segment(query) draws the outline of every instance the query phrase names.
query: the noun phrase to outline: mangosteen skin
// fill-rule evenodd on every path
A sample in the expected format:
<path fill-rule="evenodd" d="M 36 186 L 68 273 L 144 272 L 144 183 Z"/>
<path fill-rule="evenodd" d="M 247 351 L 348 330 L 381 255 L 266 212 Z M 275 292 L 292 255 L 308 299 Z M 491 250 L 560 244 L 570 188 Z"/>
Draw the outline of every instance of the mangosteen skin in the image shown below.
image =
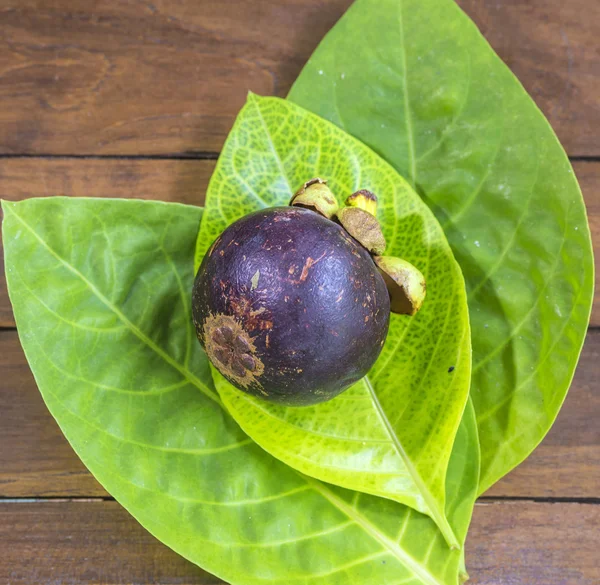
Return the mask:
<path fill-rule="evenodd" d="M 254 212 L 233 223 L 215 240 L 202 262 L 193 285 L 192 310 L 197 336 L 214 366 L 237 388 L 272 402 L 297 406 L 310 405 L 331 399 L 365 376 L 379 355 L 388 331 L 390 311 L 389 295 L 384 281 L 367 251 L 338 224 L 310 210 L 294 207 L 277 207 Z"/>

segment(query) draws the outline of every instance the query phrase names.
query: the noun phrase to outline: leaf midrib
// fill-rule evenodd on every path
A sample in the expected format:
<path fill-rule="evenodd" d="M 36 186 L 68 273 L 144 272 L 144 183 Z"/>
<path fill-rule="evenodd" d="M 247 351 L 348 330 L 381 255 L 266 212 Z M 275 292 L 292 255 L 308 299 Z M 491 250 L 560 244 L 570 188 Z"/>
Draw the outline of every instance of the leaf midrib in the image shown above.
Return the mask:
<path fill-rule="evenodd" d="M 398 5 L 398 22 L 399 26 L 401 58 L 403 67 L 403 77 L 404 111 L 406 123 L 407 143 L 408 144 L 410 183 L 412 186 L 416 185 L 417 174 L 416 163 L 415 145 L 412 122 L 408 84 L 406 49 L 404 35 L 404 24 L 402 10 L 403 10 L 402 1 Z"/>
<path fill-rule="evenodd" d="M 402 564 L 410 570 L 426 585 L 440 585 L 440 581 L 415 559 L 410 555 L 404 551 L 400 545 L 392 540 L 384 534 L 356 509 L 337 496 L 322 483 L 298 472 L 296 472 L 318 493 L 341 511 L 359 526 L 375 540 L 387 549 L 394 556 L 399 559 Z"/>
<path fill-rule="evenodd" d="M 430 511 L 433 518 L 449 545 L 453 549 L 460 549 L 460 545 L 444 513 L 439 508 L 433 496 L 419 474 L 405 450 L 387 416 L 382 406 L 371 382 L 367 374 L 363 379 L 366 388 L 370 395 L 377 414 L 382 424 L 386 430 L 398 455 L 404 463 L 409 473 L 416 485 Z"/>

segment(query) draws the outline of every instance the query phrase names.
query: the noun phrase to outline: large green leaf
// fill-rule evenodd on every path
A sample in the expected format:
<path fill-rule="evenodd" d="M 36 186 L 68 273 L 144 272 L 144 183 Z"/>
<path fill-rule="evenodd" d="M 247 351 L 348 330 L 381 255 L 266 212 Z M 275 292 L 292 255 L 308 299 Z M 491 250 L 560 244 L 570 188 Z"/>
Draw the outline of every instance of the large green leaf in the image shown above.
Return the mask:
<path fill-rule="evenodd" d="M 254 445 L 226 412 L 213 389 L 207 362 L 191 328 L 189 297 L 192 281 L 192 261 L 201 208 L 141 201 L 47 198 L 4 204 L 3 235 L 8 286 L 21 341 L 47 406 L 80 457 L 107 490 L 156 536 L 184 556 L 235 585 L 288 584 L 321 585 L 456 585 L 461 561 L 459 551 L 450 551 L 432 520 L 397 503 L 327 485 L 298 473 Z M 447 478 L 447 512 L 462 542 L 470 519 L 478 470 L 476 428 L 472 409 L 468 408 L 458 433 Z"/>
<path fill-rule="evenodd" d="M 502 63 L 467 16 L 450 0 L 358 0 L 325 38 L 292 88 L 288 98 L 333 122 L 372 147 L 412 183 L 441 221 L 464 275 L 468 289 L 473 345 L 472 395 L 477 415 L 482 454 L 481 492 L 523 460 L 541 440 L 556 417 L 570 383 L 587 328 L 593 293 L 593 263 L 589 230 L 581 194 L 568 159 L 548 123 L 508 68 Z"/>
<path fill-rule="evenodd" d="M 197 265 L 211 244 L 227 225 L 252 210 L 288 203 L 293 192 L 305 181 L 315 176 L 328 178 L 331 190 L 341 198 L 360 188 L 368 188 L 379 195 L 379 214 L 391 254 L 403 257 L 421 269 L 427 280 L 427 299 L 422 310 L 414 317 L 392 315 L 388 337 L 379 360 L 365 379 L 331 402 L 310 408 L 286 408 L 251 399 L 222 380 L 218 388 L 232 415 L 253 439 L 281 460 L 307 474 L 341 486 L 395 499 L 431 516 L 453 546 L 458 544 L 444 516 L 444 487 L 446 471 L 453 441 L 468 396 L 470 377 L 470 342 L 465 290 L 462 277 L 441 228 L 428 208 L 392 167 L 359 142 L 333 125 L 282 99 L 250 96 L 230 133 L 210 183 L 196 254 Z"/>

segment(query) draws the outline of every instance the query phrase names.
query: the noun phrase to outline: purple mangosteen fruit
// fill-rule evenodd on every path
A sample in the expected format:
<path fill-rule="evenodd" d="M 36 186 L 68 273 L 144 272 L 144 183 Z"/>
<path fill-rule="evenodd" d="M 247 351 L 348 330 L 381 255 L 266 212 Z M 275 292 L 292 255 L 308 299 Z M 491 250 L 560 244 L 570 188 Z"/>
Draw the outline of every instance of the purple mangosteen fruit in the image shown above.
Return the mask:
<path fill-rule="evenodd" d="M 197 336 L 211 362 L 230 383 L 249 394 L 280 404 L 301 406 L 314 404 L 331 399 L 365 376 L 378 357 L 386 338 L 390 316 L 390 282 L 396 294 L 402 296 L 403 288 L 375 262 L 370 252 L 381 254 L 385 246 L 379 237 L 375 251 L 359 242 L 365 233 L 372 239 L 374 214 L 366 211 L 370 221 L 362 222 L 352 216 L 349 228 L 337 218 L 348 210 L 360 208 L 355 199 L 349 198 L 347 207 L 339 211 L 333 196 L 323 180 L 315 179 L 306 183 L 292 200 L 292 206 L 271 208 L 251 213 L 232 224 L 215 240 L 203 260 L 193 286 L 192 307 Z M 413 292 L 418 277 L 410 280 Z"/>

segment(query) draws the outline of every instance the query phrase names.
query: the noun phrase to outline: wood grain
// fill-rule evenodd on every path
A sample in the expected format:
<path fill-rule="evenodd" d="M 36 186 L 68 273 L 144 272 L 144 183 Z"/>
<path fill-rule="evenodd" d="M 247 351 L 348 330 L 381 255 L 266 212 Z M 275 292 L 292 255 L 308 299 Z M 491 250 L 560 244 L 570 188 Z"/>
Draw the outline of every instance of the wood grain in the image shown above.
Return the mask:
<path fill-rule="evenodd" d="M 11 200 L 53 195 L 152 199 L 201 205 L 216 161 L 212 160 L 140 160 L 84 159 L 0 158 L 0 198 Z M 575 162 L 574 167 L 581 184 L 588 211 L 596 255 L 600 263 L 600 162 Z M 14 321 L 6 289 L 2 252 L 0 242 L 0 327 L 14 327 Z M 600 266 L 596 271 L 596 295 L 591 324 L 600 327 Z"/>
<path fill-rule="evenodd" d="M 207 0 L 98 2 L 87 0 L 60 0 L 44 3 L 34 0 L 2 0 L 0 47 L 0 152 L 66 154 L 158 154 L 219 150 L 249 90 L 266 95 L 284 96 L 320 39 L 349 5 L 351 0 L 290 0 L 215 2 Z"/>
<path fill-rule="evenodd" d="M 477 503 L 466 545 L 467 568 L 472 579 L 467 583 L 474 585 L 597 585 L 600 581 L 600 567 L 597 550 L 600 531 L 600 506 L 574 503 L 560 504 L 525 502 L 497 502 L 488 504 Z"/>
<path fill-rule="evenodd" d="M 68 584 L 104 585 L 157 583 L 187 585 L 221 585 L 222 581 L 206 573 L 174 553 L 148 533 L 115 502 L 44 502 L 0 503 L 0 582 L 21 585 L 36 583 L 64 583 L 62 576 L 68 575 Z M 467 565 L 473 585 L 596 585 L 600 578 L 600 572 L 597 560 L 597 536 L 600 529 L 600 506 L 580 504 L 556 504 L 525 502 L 500 502 L 476 505 L 473 522 L 467 545 Z"/>
<path fill-rule="evenodd" d="M 222 582 L 181 557 L 163 545 L 148 533 L 116 502 L 0 502 L 0 582 L 12 585 L 54 584 L 84 585 L 148 584 L 175 585 L 216 585 Z"/>
<path fill-rule="evenodd" d="M 107 494 L 82 465 L 46 409 L 19 344 L 16 331 L 0 331 L 0 406 L 0 497 L 85 496 L 103 496 Z M 600 330 L 591 330 L 572 387 L 556 423 L 542 444 L 527 461 L 493 487 L 488 495 L 496 497 L 559 497 L 563 496 L 587 498 L 599 497 L 600 473 L 600 400 Z"/>
<path fill-rule="evenodd" d="M 42 3 L 37 0 L 0 0 L 0 152 L 62 154 L 159 154 L 220 150 L 234 118 L 250 90 L 263 94 L 284 96 L 319 41 L 349 5 L 351 0 L 277 0 L 214 2 L 208 0 L 93 2 L 89 0 L 58 0 Z M 495 49 L 519 77 L 550 120 L 570 155 L 600 155 L 600 100 L 600 64 L 597 41 L 600 24 L 600 4 L 591 0 L 504 0 L 460 0 L 460 4 L 473 17 Z"/>
<path fill-rule="evenodd" d="M 193 205 L 202 205 L 211 175 L 216 164 L 216 160 L 147 160 L 141 159 L 79 158 L 0 158 L 0 198 L 11 200 L 58 195 L 123 198 L 136 198 L 171 201 Z"/>

